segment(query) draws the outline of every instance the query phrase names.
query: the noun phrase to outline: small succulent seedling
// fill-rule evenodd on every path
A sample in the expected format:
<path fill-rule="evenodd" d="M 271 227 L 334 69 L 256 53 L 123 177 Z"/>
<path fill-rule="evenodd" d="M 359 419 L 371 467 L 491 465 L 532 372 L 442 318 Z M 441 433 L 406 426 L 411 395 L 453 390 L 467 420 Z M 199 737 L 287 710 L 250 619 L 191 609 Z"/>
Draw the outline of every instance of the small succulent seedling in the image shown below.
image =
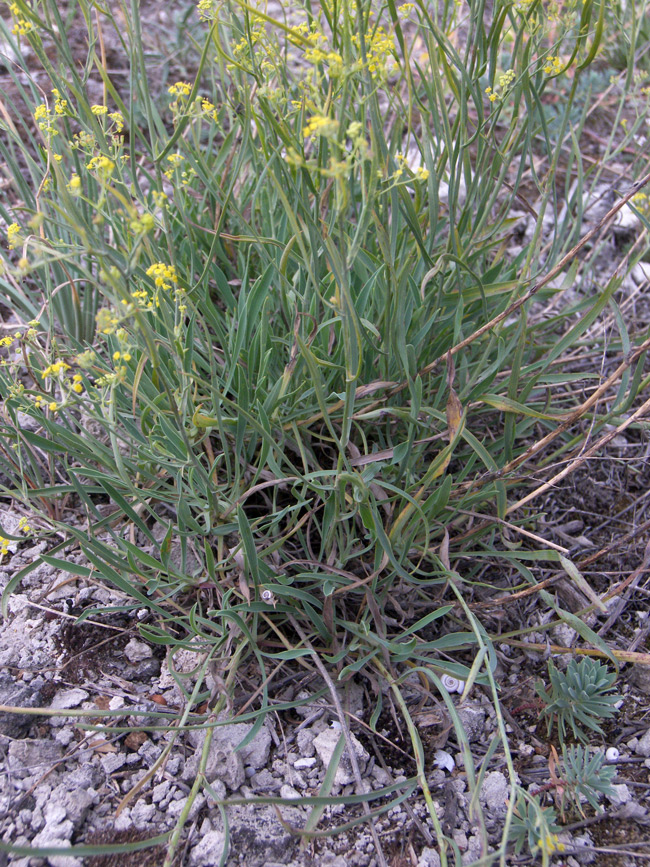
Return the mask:
<path fill-rule="evenodd" d="M 557 837 L 562 828 L 556 824 L 556 813 L 553 807 L 542 807 L 539 798 L 535 795 L 530 795 L 519 788 L 513 817 L 509 832 L 509 839 L 514 844 L 515 854 L 519 855 L 526 847 L 531 854 L 542 854 L 543 863 L 547 864 L 549 854 L 563 851 L 564 846 Z"/>
<path fill-rule="evenodd" d="M 585 656 L 578 664 L 573 658 L 567 667 L 566 672 L 562 672 L 549 660 L 550 691 L 546 691 L 540 681 L 536 686 L 537 693 L 546 705 L 541 712 L 546 716 L 548 735 L 553 731 L 554 720 L 557 722 L 560 739 L 563 743 L 569 726 L 574 736 L 583 742 L 587 741 L 585 728 L 598 733 L 603 733 L 598 721 L 610 718 L 616 713 L 616 703 L 621 696 L 610 693 L 616 677 L 605 665 Z"/>
<path fill-rule="evenodd" d="M 611 795 L 615 792 L 612 781 L 616 773 L 616 768 L 612 765 L 607 765 L 605 753 L 601 751 L 590 753 L 589 749 L 582 746 L 572 746 L 568 748 L 563 747 L 561 802 L 561 810 L 563 814 L 566 801 L 572 801 L 584 816 L 582 804 L 585 799 L 595 810 L 599 810 L 599 800 L 602 795 Z"/>

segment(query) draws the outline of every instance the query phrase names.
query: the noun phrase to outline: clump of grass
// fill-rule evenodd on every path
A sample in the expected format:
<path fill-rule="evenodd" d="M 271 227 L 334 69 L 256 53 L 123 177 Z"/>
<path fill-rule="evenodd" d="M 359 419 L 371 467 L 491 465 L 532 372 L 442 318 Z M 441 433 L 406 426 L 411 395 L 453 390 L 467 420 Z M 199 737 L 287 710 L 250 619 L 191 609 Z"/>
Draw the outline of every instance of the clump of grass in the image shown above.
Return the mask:
<path fill-rule="evenodd" d="M 624 154 L 645 114 L 630 75 L 618 88 L 615 118 L 601 161 L 582 157 L 580 129 L 590 123 L 592 106 L 581 88 L 608 36 L 607 3 L 568 3 L 556 21 L 539 2 L 450 3 L 373 7 L 367 1 L 292 5 L 285 20 L 273 20 L 256 3 L 200 1 L 194 23 L 183 22 L 196 55 L 193 80 L 171 76 L 163 89 L 144 49 L 137 1 L 119 19 L 83 0 L 76 5 L 88 31 L 88 56 L 76 57 L 57 3 L 15 1 L 2 31 L 15 56 L 0 145 L 9 194 L 0 208 L 7 229 L 1 290 L 17 321 L 2 339 L 8 353 L 0 369 L 3 493 L 28 509 L 33 532 L 52 542 L 46 561 L 82 577 L 91 572 L 152 613 L 141 635 L 176 650 L 195 639 L 231 691 L 239 664 L 254 658 L 261 681 L 257 720 L 270 712 L 266 679 L 296 658 L 316 667 L 328 684 L 360 674 L 388 679 L 412 739 L 419 784 L 430 810 L 444 864 L 449 850 L 428 788 L 422 744 L 403 697 L 403 680 L 414 669 L 436 688 L 444 672 L 490 686 L 497 711 L 498 737 L 514 784 L 514 774 L 498 702 L 494 644 L 470 606 L 486 569 L 495 564 L 517 571 L 524 586 L 536 585 L 536 563 L 558 563 L 576 577 L 562 550 L 537 535 L 529 504 L 545 485 L 521 496 L 521 469 L 569 457 L 568 473 L 591 435 L 641 422 L 647 406 L 630 411 L 645 386 L 645 336 L 619 312 L 616 294 L 624 275 L 642 256 L 638 245 L 603 280 L 597 264 L 607 243 L 606 221 L 583 238 L 584 206 L 624 159 L 621 206 L 646 167 Z M 101 50 L 108 31 L 118 35 L 132 71 L 128 86 L 112 77 Z M 569 361 L 592 359 L 604 345 L 594 327 L 608 309 L 614 312 L 605 350 L 612 370 L 579 374 Z M 477 785 L 462 725 L 448 700 L 472 790 Z M 181 723 L 205 696 L 200 677 Z M 92 75 L 104 89 L 99 104 L 87 98 Z M 65 554 L 76 546 L 89 567 L 71 565 Z M 579 293 L 562 308 L 562 294 L 570 283 Z M 638 118 L 621 129 L 623 110 L 638 111 Z M 47 90 L 33 76 L 36 63 L 50 81 Z M 35 563 L 14 576 L 6 600 Z M 182 821 L 172 839 L 166 864 L 173 860 Z M 379 692 L 370 725 L 376 726 L 383 700 Z"/>

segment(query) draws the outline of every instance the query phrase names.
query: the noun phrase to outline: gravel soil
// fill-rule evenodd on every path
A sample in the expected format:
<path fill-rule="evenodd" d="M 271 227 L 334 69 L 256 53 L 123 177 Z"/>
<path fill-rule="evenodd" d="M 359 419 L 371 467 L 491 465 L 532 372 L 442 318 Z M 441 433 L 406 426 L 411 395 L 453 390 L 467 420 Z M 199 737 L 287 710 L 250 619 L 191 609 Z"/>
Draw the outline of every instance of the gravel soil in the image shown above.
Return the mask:
<path fill-rule="evenodd" d="M 85 608 L 106 609 L 125 601 L 101 586 L 65 578 L 44 564 L 33 570 L 10 601 L 9 614 L 0 631 L 0 705 L 26 711 L 0 710 L 0 833 L 3 841 L 18 846 L 53 847 L 130 842 L 154 837 L 173 829 L 185 805 L 198 768 L 205 731 L 152 731 L 150 727 L 176 719 L 185 699 L 169 667 L 181 673 L 186 690 L 201 656 L 192 650 L 180 650 L 171 658 L 141 639 L 138 628 L 145 612 L 94 614 L 79 625 L 75 620 Z M 365 867 L 380 863 L 366 823 L 332 836 L 318 837 L 302 849 L 295 829 L 303 828 L 311 809 L 300 799 L 318 794 L 340 732 L 337 713 L 323 683 L 297 669 L 270 687 L 270 702 L 305 701 L 297 710 L 273 713 L 246 746 L 234 752 L 253 724 L 236 720 L 257 684 L 253 668 L 242 671 L 233 706 L 218 722 L 206 760 L 210 794 L 200 794 L 190 810 L 175 864 L 219 865 L 226 840 L 219 801 L 273 796 L 296 801 L 296 806 L 234 805 L 227 807 L 230 841 L 227 865 L 319 865 Z M 575 810 L 564 818 L 573 830 L 566 837 L 565 864 L 635 864 L 635 855 L 650 854 L 648 804 L 650 785 L 650 669 L 628 666 L 619 680 L 621 712 L 593 749 L 618 746 L 616 795 L 604 801 L 601 815 L 586 806 L 584 818 Z M 442 827 L 456 842 L 465 865 L 482 855 L 481 829 L 470 809 L 463 757 L 440 700 L 414 679 L 405 691 L 425 749 L 427 778 Z M 352 744 L 362 776 L 359 787 L 345 753 L 330 794 L 364 793 L 402 782 L 407 789 L 415 771 L 407 739 L 389 710 L 381 716 L 375 734 L 368 728 L 368 716 L 375 703 L 372 684 L 360 677 L 341 688 L 340 699 L 351 720 Z M 533 682 L 546 669 L 542 652 L 514 650 L 501 644 L 498 675 L 518 777 L 531 792 L 542 790 L 548 781 L 551 743 L 539 722 Z M 424 867 L 437 864 L 433 825 L 418 790 L 373 822 L 388 864 Z M 453 699 L 470 743 L 475 767 L 479 767 L 495 729 L 494 711 L 488 698 L 476 686 L 465 699 L 456 694 Z M 503 756 L 497 753 L 490 762 L 479 798 L 488 844 L 498 842 L 506 810 L 509 785 Z M 11 863 L 23 867 L 92 865 L 163 864 L 162 849 L 83 859 L 59 854 L 47 858 L 11 857 Z M 359 807 L 326 807 L 318 828 L 331 830 L 361 815 Z M 17 551 L 0 571 L 3 582 L 40 553 L 40 546 Z M 83 711 L 107 711 L 100 720 L 67 715 Z M 555 635 L 564 643 L 572 637 Z"/>

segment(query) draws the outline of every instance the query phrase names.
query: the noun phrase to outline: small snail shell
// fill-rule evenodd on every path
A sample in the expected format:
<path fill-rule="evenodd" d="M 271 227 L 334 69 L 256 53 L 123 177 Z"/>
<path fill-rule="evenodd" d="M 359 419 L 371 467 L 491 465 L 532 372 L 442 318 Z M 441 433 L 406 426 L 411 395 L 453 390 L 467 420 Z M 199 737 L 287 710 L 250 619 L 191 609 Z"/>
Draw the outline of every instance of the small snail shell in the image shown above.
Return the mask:
<path fill-rule="evenodd" d="M 441 679 L 443 687 L 450 693 L 459 692 L 457 693 L 462 693 L 465 686 L 465 682 L 450 675 L 444 674 Z"/>
<path fill-rule="evenodd" d="M 615 747 L 611 747 L 606 750 L 605 756 L 607 760 L 613 762 L 619 759 L 620 754 L 619 750 Z"/>

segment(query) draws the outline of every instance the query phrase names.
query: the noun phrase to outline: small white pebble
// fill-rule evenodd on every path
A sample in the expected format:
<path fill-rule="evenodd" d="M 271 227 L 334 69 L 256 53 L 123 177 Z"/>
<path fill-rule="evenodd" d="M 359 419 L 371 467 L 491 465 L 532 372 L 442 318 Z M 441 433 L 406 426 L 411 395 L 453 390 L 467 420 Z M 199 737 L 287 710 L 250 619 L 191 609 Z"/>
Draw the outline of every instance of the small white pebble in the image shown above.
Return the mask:
<path fill-rule="evenodd" d="M 453 757 L 448 752 L 441 750 L 437 750 L 434 756 L 434 765 L 439 768 L 446 770 L 451 773 L 456 767 Z"/>
<path fill-rule="evenodd" d="M 304 758 L 300 758 L 295 761 L 293 765 L 295 769 L 308 769 L 314 767 L 318 760 L 314 757 L 306 757 Z"/>

